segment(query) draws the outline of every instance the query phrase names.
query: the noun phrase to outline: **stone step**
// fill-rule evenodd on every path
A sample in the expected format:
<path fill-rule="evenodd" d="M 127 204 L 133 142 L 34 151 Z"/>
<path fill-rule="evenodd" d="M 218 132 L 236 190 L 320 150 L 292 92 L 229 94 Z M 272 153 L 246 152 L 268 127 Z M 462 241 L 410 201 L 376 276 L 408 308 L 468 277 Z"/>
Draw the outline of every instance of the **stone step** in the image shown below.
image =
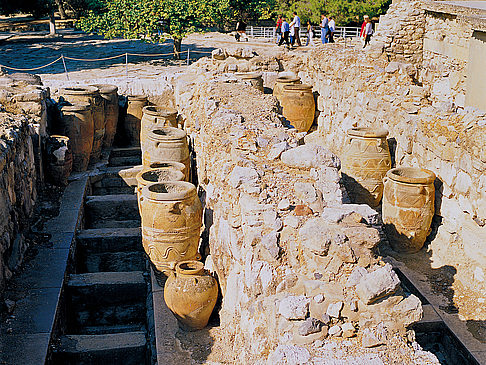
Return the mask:
<path fill-rule="evenodd" d="M 110 157 L 120 157 L 133 156 L 137 156 L 141 157 L 141 148 L 139 147 L 130 147 L 126 148 L 113 148 L 111 152 Z"/>
<path fill-rule="evenodd" d="M 147 364 L 146 353 L 147 343 L 145 333 L 140 330 L 135 332 L 129 332 L 112 334 L 90 335 L 65 335 L 60 337 L 58 345 L 53 357 L 54 363 L 65 364 L 98 364 L 109 365 L 113 364 L 136 365 Z"/>
<path fill-rule="evenodd" d="M 431 304 L 422 304 L 423 314 L 423 318 L 418 322 L 413 324 L 413 329 L 417 332 L 441 331 L 446 327 L 440 316 L 439 316 Z"/>
<path fill-rule="evenodd" d="M 76 266 L 76 273 L 115 272 L 140 271 L 145 270 L 145 256 L 142 250 L 126 252 L 114 252 L 94 253 L 90 253 L 86 255 L 80 254 L 77 255 Z"/>
<path fill-rule="evenodd" d="M 99 222 L 105 220 L 109 221 L 140 220 L 140 217 L 138 209 L 137 197 L 133 194 L 120 194 L 116 195 L 96 196 L 87 196 L 85 202 L 85 210 L 86 224 L 87 228 L 93 228 L 95 223 L 99 227 Z"/>
<path fill-rule="evenodd" d="M 83 329 L 83 334 L 94 335 L 106 334 L 115 333 L 134 332 L 141 331 L 145 331 L 145 325 L 141 324 L 126 324 L 122 325 L 108 325 L 102 326 L 98 325 L 94 326 L 85 326 Z"/>
<path fill-rule="evenodd" d="M 142 162 L 141 155 L 137 156 L 128 156 L 110 157 L 109 162 L 109 166 L 131 166 L 140 165 Z"/>
<path fill-rule="evenodd" d="M 135 228 L 122 228 L 114 229 L 108 228 L 81 230 L 76 237 L 77 243 L 77 249 L 81 250 L 81 254 L 115 252 L 123 252 L 141 250 L 141 230 L 139 226 Z"/>

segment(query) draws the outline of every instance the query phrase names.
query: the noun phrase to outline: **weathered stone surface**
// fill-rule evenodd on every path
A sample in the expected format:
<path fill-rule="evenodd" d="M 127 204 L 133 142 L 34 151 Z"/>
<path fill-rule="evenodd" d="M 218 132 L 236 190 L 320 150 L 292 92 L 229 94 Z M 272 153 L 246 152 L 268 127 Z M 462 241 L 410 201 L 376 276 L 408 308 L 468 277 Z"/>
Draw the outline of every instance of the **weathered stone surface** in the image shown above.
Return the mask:
<path fill-rule="evenodd" d="M 340 325 L 334 325 L 329 328 L 328 333 L 329 335 L 334 337 L 338 337 L 342 335 L 342 330 Z"/>
<path fill-rule="evenodd" d="M 278 310 L 280 315 L 287 319 L 292 320 L 302 320 L 307 317 L 310 299 L 305 297 L 306 296 L 289 296 L 281 300 L 279 304 Z"/>
<path fill-rule="evenodd" d="M 316 168 L 322 166 L 340 168 L 340 161 L 338 157 L 322 147 L 315 145 L 303 145 L 291 149 L 282 153 L 281 158 L 282 162 L 291 167 L 309 169 L 313 167 Z"/>
<path fill-rule="evenodd" d="M 309 351 L 305 348 L 293 345 L 279 345 L 273 353 L 269 357 L 267 363 L 268 365 L 279 364 L 288 364 L 303 365 L 308 363 L 311 357 Z"/>
<path fill-rule="evenodd" d="M 394 293 L 397 289 L 400 283 L 400 281 L 397 275 L 393 270 L 390 264 L 386 264 L 386 265 L 371 272 L 364 275 L 356 286 L 356 291 L 362 301 L 366 304 L 370 304 L 387 295 Z"/>
<path fill-rule="evenodd" d="M 303 336 L 307 336 L 311 334 L 316 333 L 320 331 L 323 325 L 324 324 L 317 319 L 313 318 L 307 318 L 301 325 L 299 328 L 299 335 Z"/>
<path fill-rule="evenodd" d="M 329 305 L 327 309 L 326 314 L 334 318 L 340 318 L 342 308 L 343 308 L 344 303 L 342 302 L 337 302 Z"/>

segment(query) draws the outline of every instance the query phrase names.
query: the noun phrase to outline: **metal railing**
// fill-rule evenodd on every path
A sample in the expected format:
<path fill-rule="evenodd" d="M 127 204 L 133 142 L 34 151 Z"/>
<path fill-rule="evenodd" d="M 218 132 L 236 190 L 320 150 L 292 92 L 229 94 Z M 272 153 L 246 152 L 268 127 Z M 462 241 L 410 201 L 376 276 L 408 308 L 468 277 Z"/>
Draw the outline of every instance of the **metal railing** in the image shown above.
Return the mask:
<path fill-rule="evenodd" d="M 275 27 L 264 27 L 250 26 L 249 29 L 247 27 L 247 34 L 252 37 L 259 38 L 268 38 L 266 39 L 276 38 Z M 349 38 L 350 37 L 359 37 L 360 29 L 359 27 L 336 27 L 334 34 L 335 37 Z M 299 30 L 299 34 L 301 38 L 307 36 L 307 29 L 302 26 Z M 321 29 L 318 27 L 314 27 L 315 37 L 320 37 L 321 33 Z"/>

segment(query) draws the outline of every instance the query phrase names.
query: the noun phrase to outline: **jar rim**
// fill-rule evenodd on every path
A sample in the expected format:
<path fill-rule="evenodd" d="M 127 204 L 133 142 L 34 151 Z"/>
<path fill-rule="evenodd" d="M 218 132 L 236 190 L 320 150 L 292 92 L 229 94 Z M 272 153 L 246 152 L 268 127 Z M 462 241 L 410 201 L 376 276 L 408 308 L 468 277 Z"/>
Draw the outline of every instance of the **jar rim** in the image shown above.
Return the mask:
<path fill-rule="evenodd" d="M 142 188 L 142 196 L 152 200 L 159 201 L 168 201 L 183 200 L 193 196 L 197 196 L 196 187 L 191 183 L 183 181 L 169 181 L 165 182 L 160 182 L 147 185 Z"/>
<path fill-rule="evenodd" d="M 62 95 L 91 95 L 99 93 L 98 88 L 93 86 L 83 85 L 75 85 L 77 86 L 64 87 L 60 89 L 59 94 Z"/>
<path fill-rule="evenodd" d="M 156 168 L 144 170 L 140 171 L 136 176 L 136 179 L 138 183 L 144 186 L 149 184 L 162 182 L 169 181 L 182 181 L 185 175 L 180 171 L 172 167 L 163 167 L 161 168 Z M 160 180 L 160 174 L 157 173 L 162 173 L 162 171 L 166 171 L 168 180 Z"/>
<path fill-rule="evenodd" d="M 158 128 L 151 130 L 148 135 L 148 138 L 152 140 L 177 140 L 184 139 L 187 135 L 185 131 L 174 127 L 158 127 Z"/>
<path fill-rule="evenodd" d="M 290 83 L 298 81 L 302 80 L 301 79 L 301 78 L 297 76 L 279 76 L 281 77 L 277 77 L 276 82 L 281 83 Z"/>
<path fill-rule="evenodd" d="M 175 270 L 177 274 L 186 275 L 197 275 L 201 273 L 204 269 L 204 265 L 202 262 L 195 260 L 184 260 L 186 261 L 181 261 L 176 264 L 175 269 Z"/>
<path fill-rule="evenodd" d="M 386 176 L 392 180 L 399 182 L 413 184 L 429 184 L 433 183 L 436 177 L 435 173 L 429 170 L 421 168 L 407 167 L 397 167 L 387 171 Z"/>
<path fill-rule="evenodd" d="M 169 117 L 175 115 L 176 117 L 178 112 L 176 109 L 169 107 L 164 107 L 153 105 L 149 106 L 145 106 L 143 109 L 143 113 L 144 113 L 155 116 Z"/>
<path fill-rule="evenodd" d="M 378 138 L 387 137 L 389 133 L 386 129 L 382 128 L 362 127 L 355 127 L 357 128 L 352 128 L 347 131 L 348 135 L 366 138 Z"/>

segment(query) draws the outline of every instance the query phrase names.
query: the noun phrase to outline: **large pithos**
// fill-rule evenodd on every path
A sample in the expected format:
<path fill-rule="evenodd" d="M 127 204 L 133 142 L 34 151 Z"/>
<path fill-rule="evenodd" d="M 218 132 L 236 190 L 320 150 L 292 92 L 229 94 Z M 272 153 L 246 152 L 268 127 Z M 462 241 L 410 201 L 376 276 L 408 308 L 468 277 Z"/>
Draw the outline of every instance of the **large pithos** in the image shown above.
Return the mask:
<path fill-rule="evenodd" d="M 149 132 L 142 145 L 142 160 L 144 166 L 149 166 L 153 163 L 164 161 L 172 161 L 184 163 L 185 167 L 184 174 L 186 178 L 189 176 L 190 168 L 190 158 L 188 145 L 185 131 L 171 127 L 160 127 Z"/>
<path fill-rule="evenodd" d="M 191 183 L 179 181 L 173 181 L 148 185 L 143 188 L 140 203 L 142 222 L 142 241 L 144 249 L 156 269 L 168 275 L 173 271 L 177 262 L 185 260 L 192 260 L 198 257 L 198 247 L 202 222 L 202 205 L 197 195 L 195 186 Z"/>
<path fill-rule="evenodd" d="M 137 185 L 137 196 L 139 204 L 139 210 L 140 208 L 140 199 L 142 188 L 148 185 L 156 183 L 174 181 L 181 181 L 184 179 L 184 175 L 182 172 L 171 167 L 162 167 L 158 168 L 142 170 L 136 175 Z"/>
<path fill-rule="evenodd" d="M 118 89 L 116 86 L 107 84 L 98 84 L 94 85 L 91 85 L 98 88 L 102 98 L 104 99 L 105 113 L 105 132 L 103 142 L 103 147 L 108 148 L 112 147 L 113 142 L 116 132 L 119 114 L 118 95 L 117 93 Z"/>
<path fill-rule="evenodd" d="M 301 84 L 301 80 L 300 77 L 288 76 L 282 76 L 277 78 L 273 89 L 273 94 L 277 99 L 280 102 L 283 94 L 284 86 L 294 84 Z"/>
<path fill-rule="evenodd" d="M 204 270 L 204 265 L 198 261 L 184 261 L 177 264 L 174 273 L 166 280 L 164 291 L 164 298 L 168 307 L 178 320 L 180 327 L 186 330 L 196 330 L 204 328 L 207 324 L 213 310 L 215 306 L 218 295 L 218 286 L 216 281 L 209 273 Z"/>
<path fill-rule="evenodd" d="M 69 138 L 65 136 L 56 135 L 52 135 L 47 138 L 45 143 L 46 159 L 46 174 L 51 183 L 55 185 L 65 186 L 68 182 L 68 178 L 71 174 L 73 161 L 71 148 Z"/>
<path fill-rule="evenodd" d="M 143 115 L 141 121 L 140 140 L 142 145 L 147 137 L 147 136 L 150 131 L 161 127 L 172 127 L 177 128 L 177 110 L 172 108 L 167 107 L 151 106 L 147 106 L 143 108 Z"/>
<path fill-rule="evenodd" d="M 241 80 L 242 82 L 247 83 L 251 85 L 256 89 L 262 92 L 263 94 L 264 90 L 264 85 L 262 77 L 262 74 L 259 72 L 242 72 L 240 73 L 236 73 L 237 78 Z"/>
<path fill-rule="evenodd" d="M 88 166 L 92 149 L 93 143 L 94 126 L 90 103 L 85 103 L 83 104 L 76 104 L 68 106 L 63 106 L 61 110 L 62 113 L 61 126 L 62 133 L 70 139 L 72 150 L 73 160 L 72 167 L 72 171 L 77 172 L 86 171 Z"/>
<path fill-rule="evenodd" d="M 312 91 L 312 86 L 301 84 L 292 84 L 290 85 L 285 85 L 280 99 L 280 103 L 282 107 L 282 114 L 292 126 L 300 132 L 307 132 L 313 123 L 315 112 L 315 103 Z"/>
<path fill-rule="evenodd" d="M 64 99 L 70 103 L 90 103 L 94 127 L 92 148 L 90 158 L 91 163 L 99 160 L 101 152 L 105 131 L 105 120 L 104 101 L 97 87 L 89 86 L 78 86 L 74 87 L 68 87 L 60 89 L 60 94 Z"/>
<path fill-rule="evenodd" d="M 428 170 L 419 168 L 405 167 L 390 169 L 384 179 L 384 187 L 382 217 L 386 233 L 392 247 L 395 251 L 402 252 L 417 252 L 422 248 L 425 241 L 431 230 L 431 224 L 434 213 L 434 204 L 435 190 L 434 186 L 435 174 Z"/>
<path fill-rule="evenodd" d="M 128 98 L 127 114 L 126 114 L 124 127 L 127 138 L 130 145 L 135 146 L 140 146 L 140 142 L 141 120 L 143 113 L 143 109 L 147 104 L 147 97 L 142 95 L 129 95 Z"/>
<path fill-rule="evenodd" d="M 342 169 L 344 181 L 348 192 L 353 202 L 370 205 L 372 207 L 378 206 L 382 198 L 383 192 L 383 179 L 386 173 L 391 167 L 391 158 L 388 145 L 386 138 L 388 131 L 384 129 L 363 128 L 352 128 L 347 131 L 348 136 L 342 158 Z"/>

